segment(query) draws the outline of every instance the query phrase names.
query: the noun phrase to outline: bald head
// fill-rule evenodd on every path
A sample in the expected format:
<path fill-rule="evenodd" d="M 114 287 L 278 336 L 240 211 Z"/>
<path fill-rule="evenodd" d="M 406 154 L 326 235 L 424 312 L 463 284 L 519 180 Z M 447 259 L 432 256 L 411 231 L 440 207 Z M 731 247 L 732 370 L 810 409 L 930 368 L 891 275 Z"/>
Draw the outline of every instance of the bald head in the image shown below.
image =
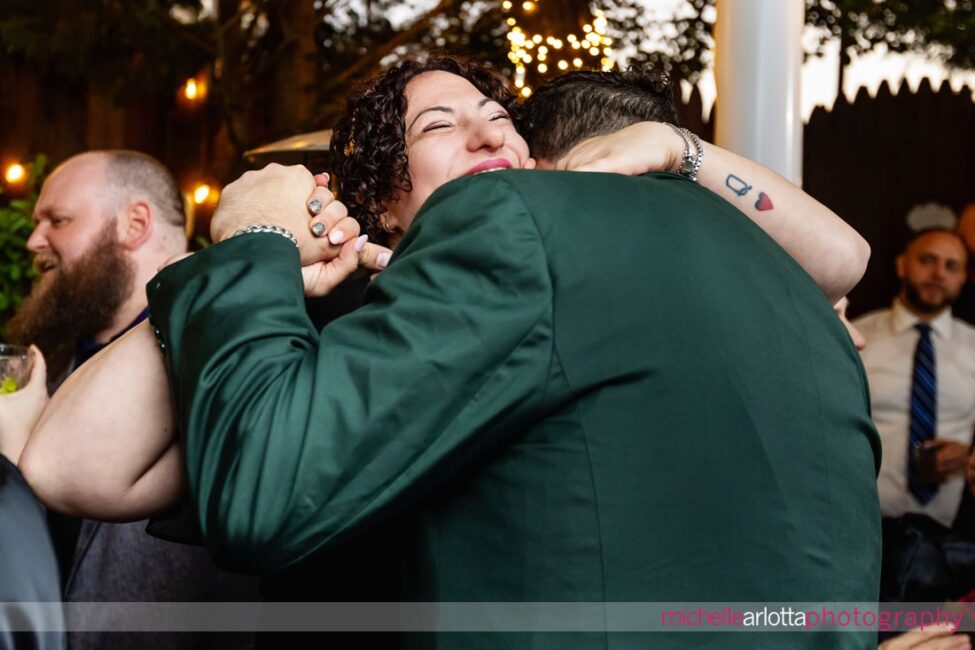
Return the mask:
<path fill-rule="evenodd" d="M 171 173 L 155 158 L 139 152 L 127 150 L 105 150 L 82 153 L 68 160 L 61 166 L 89 163 L 100 166 L 106 188 L 112 191 L 120 202 L 130 202 L 136 200 L 146 200 L 152 204 L 160 220 L 167 224 L 183 228 L 185 223 L 185 206 L 183 197 Z"/>
<path fill-rule="evenodd" d="M 93 225 L 104 226 L 110 222 L 119 224 L 119 237 L 130 252 L 138 257 L 164 254 L 169 257 L 185 251 L 185 210 L 184 199 L 172 175 L 159 161 L 143 153 L 125 150 L 88 151 L 72 157 L 57 167 L 43 185 L 34 217 L 40 225 L 50 213 L 72 218 L 83 217 Z"/>

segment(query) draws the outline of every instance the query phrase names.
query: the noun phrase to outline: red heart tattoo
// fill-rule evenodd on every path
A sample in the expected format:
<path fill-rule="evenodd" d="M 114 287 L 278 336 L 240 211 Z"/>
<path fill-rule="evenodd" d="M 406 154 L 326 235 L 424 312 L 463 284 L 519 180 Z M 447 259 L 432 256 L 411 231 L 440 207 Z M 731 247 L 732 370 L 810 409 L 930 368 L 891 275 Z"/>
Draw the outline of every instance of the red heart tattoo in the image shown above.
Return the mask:
<path fill-rule="evenodd" d="M 755 208 L 760 211 L 765 211 L 773 209 L 774 205 L 770 197 L 765 193 L 761 192 L 757 201 L 755 204 Z"/>

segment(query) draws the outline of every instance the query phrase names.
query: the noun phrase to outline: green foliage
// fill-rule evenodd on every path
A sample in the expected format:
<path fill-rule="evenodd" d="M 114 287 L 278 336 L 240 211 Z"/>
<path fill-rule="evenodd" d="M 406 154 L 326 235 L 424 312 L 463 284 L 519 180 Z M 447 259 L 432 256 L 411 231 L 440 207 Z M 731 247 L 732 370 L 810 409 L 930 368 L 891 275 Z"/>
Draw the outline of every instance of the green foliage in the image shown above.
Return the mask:
<path fill-rule="evenodd" d="M 418 50 L 440 49 L 495 63 L 510 78 L 513 66 L 507 58 L 506 23 L 500 0 L 444 0 L 420 3 L 416 0 L 212 0 L 206 13 L 200 0 L 5 0 L 0 3 L 0 64 L 25 61 L 42 73 L 83 81 L 89 90 L 110 94 L 119 102 L 148 93 L 171 94 L 188 78 L 208 68 L 211 113 L 239 152 L 288 133 L 327 127 L 342 110 L 351 89 L 378 66 Z M 975 0 L 806 0 L 807 23 L 821 28 L 815 49 L 822 50 L 831 39 L 840 38 L 844 65 L 851 55 L 882 46 L 893 52 L 919 52 L 940 58 L 951 66 L 975 69 Z M 711 64 L 716 0 L 684 0 L 670 18 L 651 0 L 592 0 L 590 8 L 604 11 L 616 52 L 628 52 L 630 63 L 651 63 L 676 77 L 693 81 Z M 554 16 L 553 33 L 576 31 L 563 7 L 587 8 L 586 0 L 537 0 L 538 11 Z M 282 107 L 315 106 L 292 116 Z M 306 73 L 310 65 L 313 71 L 290 80 L 287 73 L 299 68 Z"/>
<path fill-rule="evenodd" d="M 711 62 L 714 43 L 713 28 L 716 16 L 715 0 L 687 0 L 670 21 L 662 22 L 658 16 L 646 12 L 646 3 L 642 0 L 605 0 L 595 4 L 604 8 L 609 22 L 609 31 L 620 43 L 637 47 L 636 53 L 629 60 L 630 65 L 641 65 L 650 64 L 675 78 L 695 81 Z"/>
<path fill-rule="evenodd" d="M 30 292 L 32 282 L 37 274 L 32 264 L 32 257 L 26 248 L 27 240 L 33 229 L 32 213 L 37 199 L 37 192 L 43 180 L 47 163 L 46 156 L 38 155 L 33 162 L 27 165 L 28 175 L 25 194 L 0 204 L 0 324 L 4 323 L 10 318 Z M 7 197 L 0 197 L 1 201 Z"/>
<path fill-rule="evenodd" d="M 862 54 L 880 46 L 897 53 L 916 52 L 935 57 L 950 66 L 967 69 L 975 68 L 975 7 L 972 0 L 887 0 L 883 3 L 872 0 L 807 0 L 807 23 L 823 29 L 823 36 L 818 45 L 820 51 L 829 38 L 840 38 L 843 45 L 842 52 L 847 61 L 850 54 Z"/>
<path fill-rule="evenodd" d="M 879 47 L 897 53 L 919 53 L 942 61 L 949 66 L 965 69 L 975 69 L 975 0 L 806 0 L 806 24 L 820 28 L 819 38 L 814 47 L 814 53 L 821 53 L 832 39 L 840 39 L 843 65 L 848 63 L 852 54 L 863 54 Z M 713 44 L 713 27 L 716 16 L 716 0 L 686 0 L 666 29 L 645 15 L 643 0 L 603 0 L 595 4 L 604 7 L 623 40 L 636 34 L 655 35 L 652 39 L 644 39 L 632 61 L 651 63 L 681 78 L 695 80 L 710 61 Z"/>
<path fill-rule="evenodd" d="M 207 42 L 200 36 L 204 28 L 199 19 L 201 4 L 199 0 L 83 0 L 4 0 L 0 5 L 0 60 L 20 57 L 30 62 L 42 72 L 77 80 L 83 79 L 99 89 L 106 91 L 121 103 L 144 92 L 159 93 L 174 92 L 182 81 L 196 73 L 212 55 Z"/>

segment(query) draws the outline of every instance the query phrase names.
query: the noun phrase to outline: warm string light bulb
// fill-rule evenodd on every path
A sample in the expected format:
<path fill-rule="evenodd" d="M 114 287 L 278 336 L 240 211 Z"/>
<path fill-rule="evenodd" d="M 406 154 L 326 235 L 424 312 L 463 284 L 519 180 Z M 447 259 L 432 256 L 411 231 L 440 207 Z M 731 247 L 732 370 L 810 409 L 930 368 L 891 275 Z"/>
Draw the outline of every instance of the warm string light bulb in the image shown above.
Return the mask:
<path fill-rule="evenodd" d="M 25 180 L 27 175 L 25 167 L 17 162 L 7 167 L 4 173 L 4 177 L 7 183 L 12 184 L 18 184 Z"/>
<path fill-rule="evenodd" d="M 528 97 L 532 91 L 526 66 L 534 61 L 536 74 L 545 75 L 551 70 L 547 60 L 552 50 L 560 50 L 567 45 L 575 55 L 571 60 L 571 67 L 582 68 L 586 64 L 581 55 L 595 59 L 603 71 L 612 70 L 615 65 L 614 53 L 611 47 L 613 40 L 605 35 L 608 23 L 604 14 L 597 10 L 591 23 L 582 26 L 584 36 L 582 40 L 578 39 L 575 34 L 568 34 L 564 38 L 548 35 L 526 33 L 517 23 L 517 17 L 507 16 L 506 23 L 509 27 L 507 38 L 509 45 L 508 59 L 515 65 L 514 85 L 523 97 Z M 521 3 L 521 7 L 527 15 L 544 8 L 539 0 L 527 0 Z M 561 59 L 554 65 L 561 71 L 569 70 L 570 62 L 566 59 Z M 510 0 L 503 0 L 502 9 L 507 13 L 513 9 L 515 3 Z"/>
<path fill-rule="evenodd" d="M 207 92 L 207 83 L 205 77 L 193 77 L 186 80 L 179 91 L 180 97 L 183 101 L 191 105 L 195 105 L 206 100 Z"/>
<path fill-rule="evenodd" d="M 209 197 L 211 193 L 211 189 L 209 185 L 205 183 L 200 183 L 194 188 L 193 197 L 194 203 L 201 206 Z"/>

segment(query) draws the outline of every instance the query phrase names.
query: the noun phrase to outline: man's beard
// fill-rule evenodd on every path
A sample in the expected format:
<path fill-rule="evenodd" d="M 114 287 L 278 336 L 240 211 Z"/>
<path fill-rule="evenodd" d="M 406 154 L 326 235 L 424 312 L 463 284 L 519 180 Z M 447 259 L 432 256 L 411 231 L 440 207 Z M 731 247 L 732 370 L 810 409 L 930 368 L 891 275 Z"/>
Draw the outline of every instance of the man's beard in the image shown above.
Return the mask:
<path fill-rule="evenodd" d="M 904 298 L 916 311 L 926 315 L 931 315 L 936 314 L 949 307 L 956 301 L 958 294 L 952 295 L 949 291 L 945 291 L 942 299 L 935 302 L 929 301 L 923 298 L 919 289 L 916 285 L 905 280 L 903 284 L 904 292 Z"/>
<path fill-rule="evenodd" d="M 6 327 L 6 336 L 10 342 L 26 345 L 33 343 L 44 353 L 47 362 L 49 379 L 56 380 L 67 368 L 81 339 L 93 336 L 111 326 L 117 311 L 128 298 L 134 281 L 135 269 L 123 248 L 119 245 L 113 220 L 107 224 L 86 253 L 70 265 L 64 264 L 49 272 L 55 276 L 39 280 L 16 314 L 11 318 Z"/>

